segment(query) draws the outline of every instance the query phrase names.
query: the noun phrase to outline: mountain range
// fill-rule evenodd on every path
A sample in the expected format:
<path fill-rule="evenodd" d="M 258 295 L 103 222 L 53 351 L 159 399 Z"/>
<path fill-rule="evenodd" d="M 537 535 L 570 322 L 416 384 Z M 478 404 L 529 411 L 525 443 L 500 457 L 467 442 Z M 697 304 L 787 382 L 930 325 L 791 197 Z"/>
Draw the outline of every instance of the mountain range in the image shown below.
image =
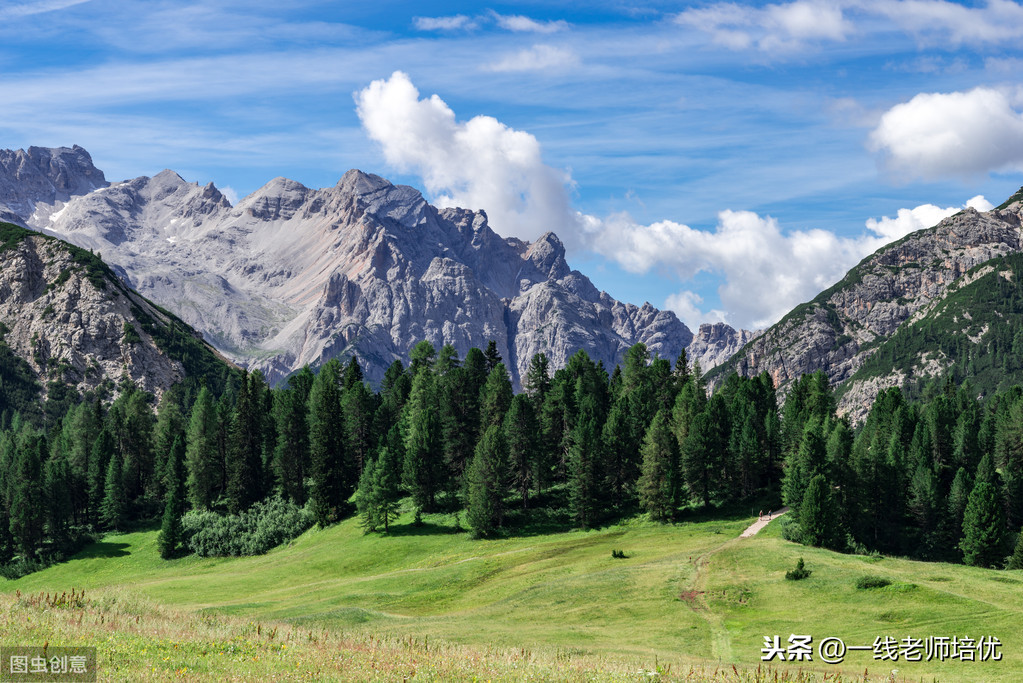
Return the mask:
<path fill-rule="evenodd" d="M 82 147 L 75 147 L 0 151 L 0 217 L 100 254 L 129 287 L 170 310 L 197 330 L 223 354 L 276 383 L 307 363 L 315 367 L 330 358 L 357 355 L 369 380 L 379 379 L 394 360 L 406 360 L 409 349 L 420 340 L 453 345 L 460 354 L 493 340 L 517 384 L 535 353 L 543 351 L 558 368 L 579 348 L 611 369 L 633 343 L 644 342 L 651 353 L 673 360 L 684 348 L 707 369 L 734 354 L 753 334 L 723 325 L 704 325 L 696 336 L 671 312 L 617 301 L 568 265 L 562 241 L 551 231 L 530 243 L 496 234 L 483 211 L 433 207 L 418 191 L 357 170 L 347 171 L 333 188 L 311 189 L 286 178 L 275 178 L 234 205 L 212 184 L 188 183 L 172 171 L 111 184 Z"/>

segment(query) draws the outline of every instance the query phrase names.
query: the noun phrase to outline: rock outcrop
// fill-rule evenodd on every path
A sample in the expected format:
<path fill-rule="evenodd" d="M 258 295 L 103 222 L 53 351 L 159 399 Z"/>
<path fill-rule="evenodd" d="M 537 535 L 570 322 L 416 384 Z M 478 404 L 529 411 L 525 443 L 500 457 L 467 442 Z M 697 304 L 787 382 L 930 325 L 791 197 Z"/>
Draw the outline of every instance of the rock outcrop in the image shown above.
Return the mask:
<path fill-rule="evenodd" d="M 30 147 L 26 150 L 0 150 L 0 220 L 21 224 L 41 217 L 36 213 L 36 205 L 41 203 L 47 215 L 72 197 L 86 194 L 94 190 L 108 185 L 102 171 L 96 169 L 88 152 L 76 145 L 71 148 L 54 148 Z"/>
<path fill-rule="evenodd" d="M 149 330 L 155 333 L 177 323 L 121 282 L 92 255 L 52 238 L 22 230 L 10 224 L 0 225 L 5 241 L 0 251 L 0 320 L 4 327 L 3 340 L 17 356 L 25 360 L 45 388 L 49 382 L 72 385 L 80 391 L 91 390 L 105 383 L 113 387 L 126 375 L 140 387 L 157 395 L 186 376 L 182 363 L 167 356 Z"/>
<path fill-rule="evenodd" d="M 1023 250 L 1023 205 L 1018 194 L 997 209 L 984 213 L 968 208 L 928 229 L 920 230 L 882 248 L 848 272 L 844 279 L 808 302 L 797 307 L 713 373 L 712 382 L 718 381 L 731 369 L 748 376 L 767 371 L 783 393 L 790 382 L 805 373 L 824 370 L 834 385 L 849 379 L 870 355 L 904 323 L 924 315 L 945 297 L 953 283 L 961 284 L 971 269 L 994 258 Z M 839 405 L 840 412 L 859 414 L 872 402 L 878 390 L 901 381 L 895 378 L 872 378 L 869 385 L 847 388 Z"/>
<path fill-rule="evenodd" d="M 701 324 L 699 329 L 687 350 L 687 356 L 690 363 L 699 362 L 701 369 L 706 372 L 726 361 L 762 332 L 762 330 L 752 331 L 742 329 L 737 330 L 724 323 L 715 323 Z"/>

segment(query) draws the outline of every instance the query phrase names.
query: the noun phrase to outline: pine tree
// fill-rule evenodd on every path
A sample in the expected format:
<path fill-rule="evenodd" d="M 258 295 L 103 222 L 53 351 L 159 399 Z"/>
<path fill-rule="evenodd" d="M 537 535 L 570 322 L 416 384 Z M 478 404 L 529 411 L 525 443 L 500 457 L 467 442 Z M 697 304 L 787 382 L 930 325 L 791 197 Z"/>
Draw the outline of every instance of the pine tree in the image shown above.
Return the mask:
<path fill-rule="evenodd" d="M 363 518 L 363 526 L 368 531 L 375 531 L 382 525 L 385 533 L 389 530 L 389 523 L 397 517 L 401 493 L 399 484 L 398 465 L 391 449 L 384 445 L 378 452 L 377 456 L 369 458 L 361 476 L 356 498 L 357 506 Z"/>
<path fill-rule="evenodd" d="M 346 502 L 354 490 L 357 480 L 352 476 L 354 472 L 347 464 L 344 451 L 345 439 L 341 409 L 341 365 L 336 358 L 323 365 L 313 384 L 309 399 L 310 451 L 313 484 L 310 497 L 314 514 L 320 526 L 326 526 L 339 520 L 344 512 Z"/>
<path fill-rule="evenodd" d="M 542 405 L 551 386 L 549 359 L 543 352 L 537 352 L 531 359 L 523 387 L 533 402 L 534 411 L 538 414 Z"/>
<path fill-rule="evenodd" d="M 261 380 L 254 374 L 244 373 L 237 397 L 231 431 L 231 444 L 228 450 L 227 492 L 228 510 L 234 515 L 248 508 L 263 497 L 262 485 L 263 481 L 263 437 L 262 420 L 263 414 L 259 399 L 261 395 Z"/>
<path fill-rule="evenodd" d="M 0 499 L 0 565 L 5 564 L 11 560 L 15 551 L 15 543 L 10 531 L 10 516 L 4 500 Z"/>
<path fill-rule="evenodd" d="M 100 519 L 102 524 L 106 529 L 117 530 L 122 529 L 126 520 L 127 506 L 125 487 L 123 477 L 121 453 L 116 450 L 111 455 L 105 479 L 105 492 L 100 511 Z"/>
<path fill-rule="evenodd" d="M 783 502 L 792 509 L 794 515 L 798 515 L 802 498 L 811 479 L 815 476 L 824 472 L 826 464 L 826 447 L 821 435 L 821 424 L 815 419 L 811 419 L 805 425 L 802 439 L 799 444 L 797 450 L 786 458 L 785 473 L 782 484 Z"/>
<path fill-rule="evenodd" d="M 123 459 L 122 468 L 126 499 L 129 503 L 135 501 L 151 490 L 155 489 L 155 469 L 152 442 L 154 422 L 154 415 L 150 405 L 152 397 L 149 393 L 133 389 L 121 397 L 115 403 L 124 399 L 122 411 L 118 411 L 121 417 L 118 421 L 120 429 L 117 438 Z"/>
<path fill-rule="evenodd" d="M 365 462 L 369 457 L 372 444 L 372 398 L 365 384 L 360 380 L 343 390 L 341 399 L 342 413 L 345 422 L 346 458 L 353 462 L 354 471 L 361 474 Z"/>
<path fill-rule="evenodd" d="M 963 552 L 963 560 L 965 564 L 992 568 L 1002 556 L 1002 543 L 1004 535 L 1004 512 L 999 495 L 990 454 L 986 454 L 982 460 L 978 472 L 977 480 L 970 494 L 963 520 L 963 537 L 959 547 Z"/>
<path fill-rule="evenodd" d="M 949 549 L 958 549 L 962 536 L 965 513 L 969 500 L 970 493 L 972 489 L 972 483 L 969 476 L 964 468 L 959 468 L 953 480 L 948 496 L 947 507 L 948 511 L 943 523 L 945 542 L 945 547 Z M 949 560 L 954 556 L 954 551 L 949 553 Z"/>
<path fill-rule="evenodd" d="M 442 447 L 436 387 L 436 378 L 428 367 L 417 374 L 413 381 L 412 389 L 403 411 L 400 430 L 403 438 L 404 454 L 402 484 L 412 497 L 418 521 L 423 511 L 432 509 L 438 488 Z"/>
<path fill-rule="evenodd" d="M 108 429 L 104 425 L 92 443 L 89 461 L 88 486 L 89 508 L 89 518 L 91 523 L 99 525 L 101 504 L 104 498 L 105 490 L 106 474 L 110 459 L 115 447 L 113 437 Z"/>
<path fill-rule="evenodd" d="M 275 412 L 278 426 L 277 433 L 277 443 L 274 453 L 273 467 L 277 483 L 283 497 L 303 506 L 306 500 L 305 481 L 310 465 L 310 456 L 308 410 L 306 399 L 296 387 L 290 387 L 276 392 Z"/>
<path fill-rule="evenodd" d="M 576 395 L 581 399 L 579 415 L 570 435 L 570 443 L 567 461 L 570 511 L 574 520 L 583 528 L 588 528 L 594 524 L 601 510 L 602 494 L 601 487 L 600 435 L 598 423 L 596 401 L 592 395 L 586 394 L 579 390 L 584 382 L 579 378 Z"/>
<path fill-rule="evenodd" d="M 169 473 L 166 465 L 175 440 L 184 434 L 185 422 L 179 403 L 179 389 L 176 387 L 163 393 L 158 407 L 153 442 L 155 481 L 155 496 L 163 498 L 168 484 Z"/>
<path fill-rule="evenodd" d="M 816 474 L 809 482 L 803 495 L 798 517 L 802 533 L 802 539 L 805 544 L 833 549 L 840 549 L 843 533 L 840 524 L 839 510 L 830 485 L 823 474 Z"/>
<path fill-rule="evenodd" d="M 503 422 L 505 414 L 511 405 L 513 390 L 507 371 L 503 363 L 498 362 L 490 372 L 480 394 L 480 427 L 481 433 L 486 431 L 490 426 L 500 426 Z"/>
<path fill-rule="evenodd" d="M 477 445 L 473 460 L 467 473 L 468 503 L 466 517 L 472 536 L 478 538 L 489 537 L 500 524 L 503 514 L 506 488 L 508 452 L 507 443 L 502 429 L 498 426 L 490 426 L 486 430 Z"/>
<path fill-rule="evenodd" d="M 10 532 L 21 554 L 29 558 L 35 558 L 44 537 L 44 526 L 46 509 L 42 478 L 42 457 L 46 450 L 46 438 L 26 427 L 19 439 L 18 450 L 14 467 L 14 476 L 11 483 L 11 498 L 9 510 L 10 520 Z"/>
<path fill-rule="evenodd" d="M 182 437 L 178 436 L 175 440 L 168 455 L 166 466 L 167 482 L 166 498 L 160 533 L 158 537 L 158 545 L 162 559 L 169 559 L 175 556 L 183 539 L 182 517 L 184 513 L 185 504 L 184 481 L 184 468 L 185 446 Z"/>
<path fill-rule="evenodd" d="M 671 432 L 665 413 L 662 409 L 656 413 L 644 438 L 641 450 L 643 460 L 641 476 L 638 483 L 640 502 L 653 519 L 661 521 L 672 521 L 681 501 L 680 467 L 677 441 Z"/>
<path fill-rule="evenodd" d="M 187 474 L 186 487 L 188 499 L 194 509 L 208 509 L 213 505 L 220 482 L 221 471 L 220 456 L 218 441 L 218 420 L 217 409 L 209 389 L 203 386 L 200 390 L 191 411 L 186 438 L 186 454 Z"/>
<path fill-rule="evenodd" d="M 1006 569 L 1011 570 L 1018 570 L 1023 569 L 1023 530 L 1021 530 L 1017 538 L 1013 553 L 1009 558 L 1006 565 Z"/>
<path fill-rule="evenodd" d="M 480 389 L 471 381 L 469 372 L 463 367 L 453 367 L 445 374 L 438 378 L 439 390 L 441 398 L 438 406 L 445 474 L 448 491 L 453 495 L 463 490 L 465 472 L 472 460 L 479 433 L 479 409 Z"/>
<path fill-rule="evenodd" d="M 512 483 L 520 494 L 523 508 L 528 508 L 530 489 L 533 485 L 536 474 L 537 456 L 537 439 L 539 428 L 531 401 L 527 394 L 521 393 L 514 397 L 505 418 L 504 429 L 507 438 L 508 452 Z"/>
<path fill-rule="evenodd" d="M 73 509 L 73 498 L 69 494 L 73 487 L 73 483 L 68 463 L 63 453 L 55 451 L 45 465 L 43 474 L 44 482 L 44 494 L 46 509 L 46 523 L 48 534 L 52 540 L 60 544 L 66 542 L 69 537 L 69 528 L 72 521 Z"/>
<path fill-rule="evenodd" d="M 498 352 L 495 340 L 489 340 L 484 355 L 488 374 L 492 372 L 497 366 L 497 365 L 502 363 L 502 359 Z"/>

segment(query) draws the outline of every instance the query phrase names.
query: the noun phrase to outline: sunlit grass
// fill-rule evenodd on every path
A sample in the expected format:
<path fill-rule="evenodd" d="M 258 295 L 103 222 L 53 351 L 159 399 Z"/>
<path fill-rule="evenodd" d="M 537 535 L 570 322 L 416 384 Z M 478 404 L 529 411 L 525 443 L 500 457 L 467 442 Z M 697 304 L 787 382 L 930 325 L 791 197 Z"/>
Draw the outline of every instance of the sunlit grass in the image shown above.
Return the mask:
<path fill-rule="evenodd" d="M 1023 638 L 1017 633 L 1023 610 L 1021 574 L 949 565 L 843 555 L 782 541 L 775 523 L 753 539 L 736 538 L 751 520 L 739 518 L 664 526 L 636 517 L 605 528 L 474 541 L 455 529 L 454 516 L 427 514 L 423 528 L 402 517 L 391 535 L 364 534 L 355 519 L 325 530 L 313 529 L 289 544 L 260 557 L 160 560 L 154 530 L 108 536 L 67 563 L 0 585 L 11 605 L 7 620 L 33 615 L 11 595 L 86 588 L 94 611 L 91 629 L 62 633 L 63 622 L 52 622 L 53 644 L 97 644 L 123 667 L 129 650 L 147 660 L 154 678 L 179 670 L 160 665 L 171 649 L 163 630 L 188 640 L 190 674 L 259 679 L 259 671 L 299 676 L 315 665 L 328 679 L 348 676 L 331 657 L 317 655 L 327 640 L 359 662 L 361 675 L 373 670 L 375 658 L 417 666 L 417 679 L 462 680 L 477 674 L 454 668 L 465 656 L 482 680 L 563 679 L 569 674 L 585 678 L 633 680 L 640 670 L 727 672 L 730 677 L 755 675 L 765 636 L 799 634 L 841 637 L 849 644 L 870 645 L 877 636 L 997 636 L 1002 642 L 1003 662 L 877 662 L 870 652 L 849 653 L 842 665 L 786 661 L 775 666 L 861 680 L 864 673 L 930 680 L 1023 680 Z M 785 581 L 784 575 L 801 555 L 814 574 L 802 582 Z M 893 586 L 872 590 L 856 589 L 857 578 L 869 574 L 890 578 Z M 247 643 L 244 657 L 218 653 L 237 637 Z M 38 643 L 44 631 L 14 630 L 20 645 Z M 284 657 L 279 644 L 312 649 Z M 148 618 L 151 630 L 132 631 L 133 609 L 140 629 Z M 382 681 L 401 676 L 395 668 L 379 675 Z M 277 629 L 274 642 L 261 635 L 266 628 Z M 625 550 L 626 559 L 612 558 L 613 549 Z M 253 638 L 248 625 L 262 631 Z"/>

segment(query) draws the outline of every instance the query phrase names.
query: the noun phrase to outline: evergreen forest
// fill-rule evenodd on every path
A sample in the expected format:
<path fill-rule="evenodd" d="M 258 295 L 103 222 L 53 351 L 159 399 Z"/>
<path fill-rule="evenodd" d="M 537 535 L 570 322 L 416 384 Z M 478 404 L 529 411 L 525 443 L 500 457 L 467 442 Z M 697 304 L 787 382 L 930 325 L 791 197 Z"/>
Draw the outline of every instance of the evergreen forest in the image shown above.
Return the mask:
<path fill-rule="evenodd" d="M 162 556 L 260 554 L 316 525 L 327 526 L 357 514 L 367 533 L 391 534 L 398 511 L 412 509 L 417 526 L 426 512 L 453 511 L 473 538 L 574 528 L 591 528 L 640 512 L 665 523 L 682 522 L 694 514 L 787 504 L 785 535 L 791 540 L 847 552 L 892 554 L 990 567 L 1023 567 L 1023 541 L 1015 542 L 1023 520 L 1023 386 L 980 399 L 968 384 L 937 383 L 912 403 L 896 388 L 881 392 L 864 423 L 855 428 L 837 415 L 834 394 L 823 371 L 795 381 L 781 408 L 770 376 L 730 376 L 709 396 L 698 365 L 652 357 L 643 344 L 634 345 L 611 373 L 581 350 L 553 374 L 544 354 L 534 355 L 518 395 L 493 341 L 484 351 L 472 348 L 462 360 L 450 344 L 438 350 L 425 340 L 412 349 L 409 366 L 394 362 L 375 391 L 365 382 L 357 359 L 327 361 L 316 373 L 306 367 L 273 390 L 259 372 L 238 372 L 212 387 L 196 382 L 171 388 L 158 401 L 125 379 L 112 402 L 97 394 L 69 402 L 64 413 L 5 411 L 0 438 L 0 565 L 4 576 L 16 576 L 64 558 L 103 532 L 159 523 Z"/>

